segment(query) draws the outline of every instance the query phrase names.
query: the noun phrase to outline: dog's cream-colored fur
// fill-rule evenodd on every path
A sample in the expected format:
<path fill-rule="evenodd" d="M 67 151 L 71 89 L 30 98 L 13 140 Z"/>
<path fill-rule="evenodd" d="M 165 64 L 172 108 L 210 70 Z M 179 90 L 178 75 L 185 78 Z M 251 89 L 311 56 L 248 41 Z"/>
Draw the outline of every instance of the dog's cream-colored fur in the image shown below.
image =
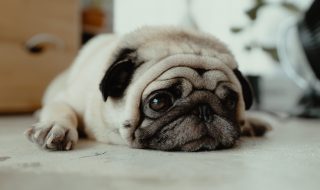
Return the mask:
<path fill-rule="evenodd" d="M 113 35 L 103 34 L 96 37 L 83 47 L 72 65 L 55 79 L 48 88 L 43 100 L 43 105 L 39 117 L 39 122 L 26 133 L 32 141 L 46 148 L 55 148 L 53 142 L 62 138 L 67 142 L 64 149 L 70 150 L 78 140 L 77 128 L 81 126 L 89 137 L 102 142 L 118 144 L 128 144 L 128 139 L 131 131 L 123 127 L 124 123 L 129 121 L 132 126 L 137 127 L 140 116 L 139 109 L 141 97 L 148 95 L 152 90 L 157 89 L 162 80 L 169 79 L 177 73 L 191 79 L 193 86 L 214 89 L 219 81 L 228 81 L 232 83 L 234 89 L 241 96 L 237 109 L 237 116 L 239 121 L 245 121 L 245 111 L 240 84 L 233 73 L 233 69 L 237 68 L 237 64 L 233 56 L 221 42 L 210 35 L 198 32 L 182 30 L 172 27 L 143 27 L 123 37 Z M 105 103 L 99 90 L 99 85 L 105 73 L 114 60 L 117 52 L 126 47 L 136 49 L 137 57 L 145 61 L 134 74 L 129 86 L 126 90 L 123 99 L 108 98 Z M 191 69 L 195 64 L 199 67 L 211 71 L 201 77 Z"/>

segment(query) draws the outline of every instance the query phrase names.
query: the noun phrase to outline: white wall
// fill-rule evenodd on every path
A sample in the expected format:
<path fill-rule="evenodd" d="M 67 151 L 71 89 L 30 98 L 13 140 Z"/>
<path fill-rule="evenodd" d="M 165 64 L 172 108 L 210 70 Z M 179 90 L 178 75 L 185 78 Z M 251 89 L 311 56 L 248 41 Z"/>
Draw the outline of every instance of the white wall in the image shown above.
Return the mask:
<path fill-rule="evenodd" d="M 186 6 L 185 5 L 184 0 L 115 0 L 114 5 L 115 8 L 114 13 L 114 31 L 117 33 L 125 33 L 131 31 L 140 26 L 147 25 L 162 25 L 166 24 L 175 25 L 179 23 L 183 18 Z"/>

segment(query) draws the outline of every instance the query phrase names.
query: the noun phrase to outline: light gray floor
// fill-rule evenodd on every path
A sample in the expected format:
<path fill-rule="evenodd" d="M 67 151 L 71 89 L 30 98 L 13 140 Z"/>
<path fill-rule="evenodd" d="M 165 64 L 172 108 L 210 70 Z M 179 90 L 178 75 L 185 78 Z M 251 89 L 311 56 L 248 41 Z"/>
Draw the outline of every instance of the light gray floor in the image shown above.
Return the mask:
<path fill-rule="evenodd" d="M 92 189 L 179 189 L 233 189 L 256 190 L 271 189 L 292 190 L 297 189 L 316 190 L 320 189 L 320 121 L 295 120 L 293 119 L 280 121 L 267 117 L 275 129 L 263 138 L 246 138 L 241 140 L 238 146 L 233 149 L 220 151 L 189 153 L 164 152 L 156 151 L 131 149 L 126 147 L 114 146 L 82 140 L 72 152 L 49 152 L 41 150 L 29 143 L 21 133 L 35 121 L 31 116 L 0 117 L 0 190 L 26 189 L 59 189 L 63 188 Z"/>

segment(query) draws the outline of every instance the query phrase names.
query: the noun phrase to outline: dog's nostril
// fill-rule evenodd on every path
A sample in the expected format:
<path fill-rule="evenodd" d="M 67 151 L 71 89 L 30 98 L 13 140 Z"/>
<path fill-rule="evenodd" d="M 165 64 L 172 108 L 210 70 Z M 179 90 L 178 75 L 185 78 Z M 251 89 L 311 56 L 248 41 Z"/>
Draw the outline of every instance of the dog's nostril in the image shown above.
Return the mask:
<path fill-rule="evenodd" d="M 213 111 L 211 107 L 209 106 L 211 105 L 205 104 L 200 104 L 200 105 L 196 107 L 193 111 L 193 114 L 197 115 L 199 119 L 200 119 L 206 122 L 210 122 L 212 119 Z"/>

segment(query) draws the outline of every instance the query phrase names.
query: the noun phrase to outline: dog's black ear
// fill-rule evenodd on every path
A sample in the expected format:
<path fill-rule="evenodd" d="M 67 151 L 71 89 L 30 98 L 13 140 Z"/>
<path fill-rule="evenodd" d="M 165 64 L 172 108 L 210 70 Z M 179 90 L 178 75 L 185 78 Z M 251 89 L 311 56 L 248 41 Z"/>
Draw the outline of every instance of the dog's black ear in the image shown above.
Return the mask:
<path fill-rule="evenodd" d="M 245 104 L 245 109 L 247 110 L 252 106 L 253 102 L 253 94 L 251 86 L 247 79 L 246 79 L 238 69 L 235 69 L 234 72 L 240 83 L 242 87 L 242 92 Z"/>
<path fill-rule="evenodd" d="M 100 84 L 100 90 L 103 96 L 104 101 L 106 101 L 109 96 L 112 97 L 121 97 L 129 84 L 131 80 L 132 76 L 134 72 L 135 66 L 134 60 L 132 55 L 133 55 L 135 51 L 131 49 L 122 49 L 115 58 L 112 65 L 109 67 L 104 76 Z"/>

